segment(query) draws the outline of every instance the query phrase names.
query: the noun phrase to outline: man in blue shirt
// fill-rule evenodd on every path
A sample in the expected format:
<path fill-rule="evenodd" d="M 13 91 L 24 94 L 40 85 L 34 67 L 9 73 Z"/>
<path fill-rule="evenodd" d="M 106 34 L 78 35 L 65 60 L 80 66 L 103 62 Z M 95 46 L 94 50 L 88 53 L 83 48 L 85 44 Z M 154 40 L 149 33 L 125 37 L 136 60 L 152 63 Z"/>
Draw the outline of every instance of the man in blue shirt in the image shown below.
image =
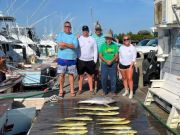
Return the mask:
<path fill-rule="evenodd" d="M 76 63 L 77 53 L 78 41 L 75 35 L 71 33 L 71 23 L 67 21 L 64 24 L 64 32 L 60 32 L 57 37 L 56 41 L 57 41 L 59 47 L 58 52 L 58 60 L 57 58 L 58 67 L 57 71 L 60 75 L 60 85 L 59 96 L 62 97 L 64 96 L 63 85 L 64 87 L 65 76 L 66 72 L 69 76 L 70 90 L 72 98 L 74 95 L 75 97 L 74 88 L 74 74 L 76 74 Z"/>

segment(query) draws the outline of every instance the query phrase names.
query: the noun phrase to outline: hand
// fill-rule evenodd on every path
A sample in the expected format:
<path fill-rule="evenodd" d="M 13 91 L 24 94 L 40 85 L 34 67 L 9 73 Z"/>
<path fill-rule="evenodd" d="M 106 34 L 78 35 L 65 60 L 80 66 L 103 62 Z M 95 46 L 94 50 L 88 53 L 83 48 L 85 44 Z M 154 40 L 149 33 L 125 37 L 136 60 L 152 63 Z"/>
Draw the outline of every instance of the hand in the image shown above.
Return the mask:
<path fill-rule="evenodd" d="M 113 62 L 108 60 L 106 61 L 107 65 L 111 65 L 112 63 Z"/>
<path fill-rule="evenodd" d="M 131 64 L 129 68 L 133 69 L 131 68 L 133 68 L 133 64 Z"/>
<path fill-rule="evenodd" d="M 65 49 L 66 48 L 66 44 L 64 42 L 60 42 L 59 45 L 59 46 L 61 49 Z"/>

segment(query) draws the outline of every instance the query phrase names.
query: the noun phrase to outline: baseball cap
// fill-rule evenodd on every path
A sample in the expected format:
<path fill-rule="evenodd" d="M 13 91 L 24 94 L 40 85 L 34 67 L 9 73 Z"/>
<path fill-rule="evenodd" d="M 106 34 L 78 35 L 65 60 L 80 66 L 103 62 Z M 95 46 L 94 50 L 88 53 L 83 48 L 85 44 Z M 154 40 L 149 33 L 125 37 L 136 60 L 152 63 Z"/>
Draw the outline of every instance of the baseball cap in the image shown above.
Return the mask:
<path fill-rule="evenodd" d="M 97 22 L 95 26 L 95 30 L 102 30 L 101 26 L 97 20 Z"/>
<path fill-rule="evenodd" d="M 89 31 L 89 27 L 85 25 L 82 27 L 82 31 Z"/>

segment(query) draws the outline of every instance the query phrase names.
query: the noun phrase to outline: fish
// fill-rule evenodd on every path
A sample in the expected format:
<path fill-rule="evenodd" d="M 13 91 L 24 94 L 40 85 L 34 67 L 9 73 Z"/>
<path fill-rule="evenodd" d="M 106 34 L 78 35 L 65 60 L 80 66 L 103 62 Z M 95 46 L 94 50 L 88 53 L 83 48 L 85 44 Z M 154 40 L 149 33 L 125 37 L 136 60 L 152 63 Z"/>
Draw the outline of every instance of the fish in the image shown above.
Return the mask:
<path fill-rule="evenodd" d="M 88 133 L 88 130 L 60 130 L 62 131 L 53 132 L 53 134 L 75 134 L 82 135 Z"/>
<path fill-rule="evenodd" d="M 115 100 L 110 97 L 94 97 L 86 100 L 79 101 L 78 104 L 91 104 L 104 105 L 109 107 L 109 104 L 117 102 Z"/>
<path fill-rule="evenodd" d="M 100 107 L 83 107 L 75 108 L 73 109 L 80 110 L 86 110 L 99 111 L 110 111 L 117 110 L 120 108 L 118 107 L 106 107 L 100 106 L 102 107 L 98 106 Z"/>
<path fill-rule="evenodd" d="M 107 116 L 118 115 L 119 113 L 120 112 L 113 111 L 109 112 L 81 112 L 76 114 L 81 115 L 94 115 L 101 116 L 106 115 L 104 116 L 109 115 Z"/>
<path fill-rule="evenodd" d="M 79 117 L 73 117 L 63 118 L 66 120 L 71 120 L 84 121 L 92 121 L 93 119 L 89 117 L 85 116 L 87 117 L 81 117 L 83 116 Z"/>
<path fill-rule="evenodd" d="M 103 133 L 108 134 L 127 134 L 125 135 L 130 134 L 137 134 L 137 131 L 135 130 L 106 130 L 108 131 L 103 131 Z"/>
<path fill-rule="evenodd" d="M 116 118 L 110 117 L 112 118 L 100 118 L 96 120 L 99 121 L 112 121 L 110 122 L 116 121 L 117 122 L 126 120 L 126 118 Z"/>
<path fill-rule="evenodd" d="M 71 127 L 59 127 L 56 129 L 63 130 L 87 130 L 87 127 L 83 126 L 73 126 Z"/>
<path fill-rule="evenodd" d="M 102 122 L 96 124 L 105 125 L 118 125 L 129 124 L 131 122 L 129 120 L 126 120 L 122 121 L 114 121 Z"/>
<path fill-rule="evenodd" d="M 112 126 L 108 126 L 102 127 L 100 128 L 106 130 L 104 129 L 110 130 L 108 129 L 112 130 L 110 129 L 114 130 L 112 129 L 123 130 L 128 130 L 133 129 L 129 126 L 119 125 L 116 125 Z"/>
<path fill-rule="evenodd" d="M 54 126 L 65 127 L 78 126 L 84 126 L 88 124 L 84 122 L 64 122 L 66 123 L 54 124 Z"/>

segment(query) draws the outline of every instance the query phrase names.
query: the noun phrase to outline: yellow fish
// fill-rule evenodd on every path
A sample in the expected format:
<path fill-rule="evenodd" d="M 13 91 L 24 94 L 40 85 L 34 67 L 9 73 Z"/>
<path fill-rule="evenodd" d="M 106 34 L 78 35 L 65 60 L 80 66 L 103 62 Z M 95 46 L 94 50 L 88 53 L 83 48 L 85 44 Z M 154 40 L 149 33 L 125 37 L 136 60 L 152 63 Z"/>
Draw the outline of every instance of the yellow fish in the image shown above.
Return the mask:
<path fill-rule="evenodd" d="M 87 127 L 83 126 L 75 126 L 73 127 L 59 127 L 56 129 L 63 130 L 87 130 Z"/>
<path fill-rule="evenodd" d="M 66 120 L 71 120 L 84 121 L 92 121 L 93 119 L 89 117 L 85 116 L 87 117 L 73 117 L 63 118 Z"/>
<path fill-rule="evenodd" d="M 116 122 L 121 121 L 123 121 L 127 118 L 115 118 L 111 117 L 113 118 L 100 118 L 96 120 L 99 121 L 112 121 L 110 122 L 114 121 L 118 121 Z"/>
<path fill-rule="evenodd" d="M 66 123 L 54 124 L 54 126 L 67 127 L 68 127 L 71 126 L 69 127 L 74 126 L 84 126 L 88 124 L 84 122 L 64 122 Z"/>
<path fill-rule="evenodd" d="M 85 107 L 73 108 L 75 109 L 82 110 L 86 110 L 99 111 L 108 111 L 117 110 L 120 108 L 118 107 L 108 107 L 104 106 L 106 107 Z"/>
<path fill-rule="evenodd" d="M 80 131 L 74 130 L 75 131 L 71 130 L 63 130 L 65 131 L 61 130 L 63 131 L 54 132 L 53 134 L 75 134 L 82 135 L 88 133 L 88 131 L 86 130 L 78 130 Z"/>
<path fill-rule="evenodd" d="M 84 112 L 78 113 L 76 114 L 83 115 L 95 115 L 100 116 L 107 115 L 111 116 L 114 115 L 118 115 L 120 113 L 118 112 L 114 112 L 116 111 L 112 112 L 114 111 L 110 112 Z"/>
<path fill-rule="evenodd" d="M 113 126 L 109 126 L 101 127 L 101 129 L 105 129 L 109 130 L 111 129 L 114 130 L 112 129 L 123 130 L 128 130 L 133 129 L 129 126 L 120 125 L 117 125 Z"/>
<path fill-rule="evenodd" d="M 109 130 L 107 131 L 103 131 L 104 134 L 126 134 L 124 135 L 131 134 L 137 134 L 137 131 L 133 130 Z"/>
<path fill-rule="evenodd" d="M 111 121 L 98 123 L 96 124 L 107 125 L 118 125 L 129 124 L 131 122 L 129 120 L 125 120 L 123 121 Z"/>

